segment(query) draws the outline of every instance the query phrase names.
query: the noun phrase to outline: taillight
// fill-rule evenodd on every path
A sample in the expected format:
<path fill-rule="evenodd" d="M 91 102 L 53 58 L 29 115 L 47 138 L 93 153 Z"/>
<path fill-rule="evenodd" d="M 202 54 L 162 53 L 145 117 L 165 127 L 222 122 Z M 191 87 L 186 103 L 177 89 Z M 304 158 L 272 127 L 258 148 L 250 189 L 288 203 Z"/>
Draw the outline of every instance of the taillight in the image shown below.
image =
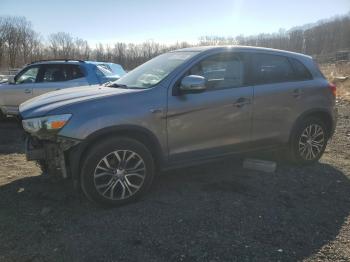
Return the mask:
<path fill-rule="evenodd" d="M 328 87 L 331 92 L 332 93 L 335 98 L 336 96 L 336 85 L 333 83 L 329 83 Z"/>

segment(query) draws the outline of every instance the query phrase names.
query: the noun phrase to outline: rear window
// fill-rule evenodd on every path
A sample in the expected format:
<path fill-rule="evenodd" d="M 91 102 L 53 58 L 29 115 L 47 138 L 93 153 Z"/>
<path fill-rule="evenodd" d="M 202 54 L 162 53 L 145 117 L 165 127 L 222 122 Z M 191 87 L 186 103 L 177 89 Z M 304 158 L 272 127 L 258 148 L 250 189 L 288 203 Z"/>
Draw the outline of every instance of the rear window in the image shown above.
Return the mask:
<path fill-rule="evenodd" d="M 105 76 L 110 76 L 114 75 L 113 71 L 109 65 L 107 64 L 99 64 L 97 65 L 96 66 L 96 73 L 97 75 L 102 77 Z"/>
<path fill-rule="evenodd" d="M 256 84 L 263 84 L 285 82 L 294 80 L 294 72 L 292 67 L 287 58 L 283 56 L 264 54 L 254 54 L 252 58 L 253 66 L 252 70 L 254 82 Z"/>
<path fill-rule="evenodd" d="M 289 58 L 290 61 L 293 67 L 295 75 L 295 80 L 301 81 L 305 80 L 309 80 L 312 79 L 312 76 L 308 69 L 299 61 L 298 60 L 293 58 Z"/>

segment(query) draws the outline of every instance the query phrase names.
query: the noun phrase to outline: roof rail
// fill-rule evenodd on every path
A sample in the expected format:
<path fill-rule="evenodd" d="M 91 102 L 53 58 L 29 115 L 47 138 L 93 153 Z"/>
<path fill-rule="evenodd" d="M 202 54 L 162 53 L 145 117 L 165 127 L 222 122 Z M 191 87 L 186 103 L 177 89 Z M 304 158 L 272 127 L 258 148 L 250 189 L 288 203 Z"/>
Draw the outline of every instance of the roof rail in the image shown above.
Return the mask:
<path fill-rule="evenodd" d="M 76 59 L 49 59 L 45 60 L 40 60 L 34 61 L 28 64 L 32 64 L 42 62 L 58 61 L 66 61 L 64 62 L 73 61 L 77 61 L 83 63 L 85 63 L 85 61 Z"/>

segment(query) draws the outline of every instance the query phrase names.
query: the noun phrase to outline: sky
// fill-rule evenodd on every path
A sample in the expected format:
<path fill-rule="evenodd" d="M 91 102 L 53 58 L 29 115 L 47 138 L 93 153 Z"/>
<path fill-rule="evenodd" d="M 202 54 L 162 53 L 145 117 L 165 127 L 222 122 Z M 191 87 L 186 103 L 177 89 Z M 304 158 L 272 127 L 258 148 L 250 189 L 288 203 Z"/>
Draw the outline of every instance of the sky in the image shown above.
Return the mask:
<path fill-rule="evenodd" d="M 68 32 L 73 36 L 88 40 L 90 44 L 102 43 L 127 42 L 139 43 L 145 41 L 152 41 L 164 43 L 173 43 L 179 41 L 196 42 L 200 36 L 223 36 L 252 35 L 260 33 L 268 33 L 277 32 L 280 28 L 289 29 L 296 26 L 314 22 L 337 15 L 341 15 L 350 11 L 350 0 L 236 0 L 204 0 L 200 1 L 180 0 L 122 0 L 60 0 L 56 1 L 48 0 L 0 0 L 0 15 L 24 16 L 31 22 L 34 29 L 44 37 L 59 31 Z"/>

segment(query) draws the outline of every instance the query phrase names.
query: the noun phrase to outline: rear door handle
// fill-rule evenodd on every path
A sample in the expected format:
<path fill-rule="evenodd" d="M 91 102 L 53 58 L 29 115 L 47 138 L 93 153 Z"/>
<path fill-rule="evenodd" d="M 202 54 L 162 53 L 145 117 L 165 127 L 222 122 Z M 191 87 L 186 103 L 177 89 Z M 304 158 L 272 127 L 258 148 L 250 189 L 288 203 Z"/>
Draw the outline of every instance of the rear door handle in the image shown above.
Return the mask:
<path fill-rule="evenodd" d="M 251 103 L 251 100 L 248 98 L 240 97 L 242 98 L 238 98 L 233 104 L 234 106 L 239 108 L 243 107 L 243 106 Z"/>
<path fill-rule="evenodd" d="M 24 90 L 25 95 L 26 94 L 30 94 L 32 92 L 30 88 L 29 90 L 28 88 Z"/>

